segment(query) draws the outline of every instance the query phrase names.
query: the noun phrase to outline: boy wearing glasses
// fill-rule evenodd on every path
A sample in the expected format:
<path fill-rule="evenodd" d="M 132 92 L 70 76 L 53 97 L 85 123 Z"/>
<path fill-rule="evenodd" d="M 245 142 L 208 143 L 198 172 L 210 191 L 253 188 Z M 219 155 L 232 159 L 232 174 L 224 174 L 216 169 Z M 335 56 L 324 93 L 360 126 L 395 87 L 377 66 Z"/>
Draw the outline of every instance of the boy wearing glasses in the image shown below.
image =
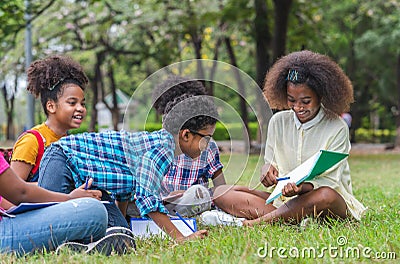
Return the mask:
<path fill-rule="evenodd" d="M 167 173 L 163 179 L 161 186 L 164 204 L 172 216 L 177 212 L 186 217 L 190 217 L 211 209 L 213 189 L 217 186 L 226 184 L 224 176 L 222 171 L 223 165 L 220 161 L 219 154 L 219 150 L 217 145 L 208 131 L 203 129 L 190 129 L 191 136 L 199 139 L 199 146 L 201 153 L 199 157 L 195 159 L 186 154 L 177 155 L 171 164 Z M 165 81 L 154 89 L 153 94 L 153 105 L 158 114 L 165 115 L 169 110 L 168 102 L 172 101 L 183 94 L 199 97 L 207 97 L 205 88 L 201 82 L 182 77 L 172 75 Z M 128 209 L 128 215 L 134 215 L 134 209 L 131 205 Z M 209 188 L 209 182 L 211 179 L 213 183 L 213 188 Z M 200 128 L 203 126 L 199 122 L 196 126 Z"/>

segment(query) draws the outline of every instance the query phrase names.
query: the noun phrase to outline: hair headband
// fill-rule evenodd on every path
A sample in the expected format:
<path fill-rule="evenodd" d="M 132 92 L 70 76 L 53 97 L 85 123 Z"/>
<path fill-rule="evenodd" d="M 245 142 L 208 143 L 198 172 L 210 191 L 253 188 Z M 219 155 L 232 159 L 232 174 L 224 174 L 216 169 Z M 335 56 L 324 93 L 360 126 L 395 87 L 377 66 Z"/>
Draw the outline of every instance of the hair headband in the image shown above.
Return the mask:
<path fill-rule="evenodd" d="M 298 71 L 294 69 L 290 69 L 287 75 L 286 80 L 296 84 L 297 83 L 304 83 L 306 80 L 306 76 Z"/>
<path fill-rule="evenodd" d="M 62 78 L 60 79 L 52 86 L 47 89 L 50 91 L 51 91 L 55 89 L 59 86 L 66 83 L 70 83 L 78 85 L 81 89 L 83 89 L 82 84 L 76 80 L 71 78 Z"/>

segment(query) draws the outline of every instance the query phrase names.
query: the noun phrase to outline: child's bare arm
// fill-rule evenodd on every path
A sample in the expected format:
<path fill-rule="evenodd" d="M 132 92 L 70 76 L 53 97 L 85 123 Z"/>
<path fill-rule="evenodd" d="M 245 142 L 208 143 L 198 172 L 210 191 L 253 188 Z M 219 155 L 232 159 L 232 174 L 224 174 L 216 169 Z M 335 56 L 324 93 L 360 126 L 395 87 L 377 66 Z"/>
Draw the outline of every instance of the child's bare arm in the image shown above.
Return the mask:
<path fill-rule="evenodd" d="M 198 238 L 205 238 L 203 237 L 208 234 L 206 230 L 200 230 L 194 233 L 187 237 L 183 236 L 182 234 L 175 226 L 171 221 L 168 215 L 158 212 L 151 212 L 148 214 L 159 227 L 174 239 L 178 242 L 182 242 L 186 240 L 190 240 Z"/>
<path fill-rule="evenodd" d="M 224 175 L 222 171 L 222 169 L 221 169 L 217 171 L 216 171 L 213 176 L 212 179 L 214 187 L 216 187 L 220 185 L 226 185 L 226 181 Z"/>

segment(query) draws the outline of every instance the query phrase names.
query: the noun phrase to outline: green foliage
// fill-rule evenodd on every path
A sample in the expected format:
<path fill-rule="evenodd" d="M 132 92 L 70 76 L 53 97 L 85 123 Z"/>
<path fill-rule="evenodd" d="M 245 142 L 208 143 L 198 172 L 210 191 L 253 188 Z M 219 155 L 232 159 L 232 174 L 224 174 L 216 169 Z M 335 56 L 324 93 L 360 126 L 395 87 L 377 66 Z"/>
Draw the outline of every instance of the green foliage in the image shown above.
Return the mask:
<path fill-rule="evenodd" d="M 238 123 L 228 124 L 225 126 L 220 123 L 217 123 L 216 128 L 215 135 L 213 138 L 216 140 L 243 140 L 243 138 L 247 138 L 247 135 L 246 137 L 244 136 L 243 125 Z M 257 134 L 258 124 L 257 122 L 251 122 L 248 124 L 249 128 L 249 135 L 252 140 L 256 139 Z"/>
<path fill-rule="evenodd" d="M 360 129 L 356 129 L 355 134 L 355 142 L 360 143 L 394 143 L 396 135 L 396 130 L 382 129 L 373 130 L 375 129 L 358 128 Z"/>
<path fill-rule="evenodd" d="M 225 140 L 230 139 L 229 133 L 228 132 L 225 126 L 218 122 L 216 125 L 216 128 L 213 137 L 214 140 Z"/>
<path fill-rule="evenodd" d="M 396 135 L 396 130 L 382 129 L 378 129 L 358 128 L 355 132 L 355 142 L 360 143 L 393 143 L 397 134 Z M 242 124 L 230 124 L 226 126 L 217 122 L 215 131 L 213 136 L 214 140 L 218 141 L 233 140 L 242 140 L 244 136 Z M 257 136 L 258 124 L 257 122 L 249 122 L 250 138 L 253 140 L 255 140 Z M 147 122 L 145 126 L 145 130 L 151 132 L 159 130 L 162 128 L 162 123 L 157 123 Z M 68 132 L 71 134 L 76 134 L 86 132 L 88 132 L 88 124 L 82 124 L 80 128 L 76 129 L 73 129 Z M 95 131 L 98 131 L 97 127 Z"/>
<path fill-rule="evenodd" d="M 73 129 L 69 130 L 69 134 L 78 134 L 86 132 L 88 132 L 88 125 L 86 124 L 84 124 L 80 126 L 80 128 Z"/>
<path fill-rule="evenodd" d="M 15 43 L 13 37 L 14 39 L 16 33 L 23 28 L 24 22 L 24 5 L 23 0 L 19 0 L 17 1 L 1 1 L 0 4 L 0 43 L 2 43 L 2 47 L 0 50 L 0 54 L 1 58 L 4 55 L 2 51 L 3 51 L 5 47 L 8 48 L 12 47 Z"/>
<path fill-rule="evenodd" d="M 367 25 L 355 41 L 355 46 L 357 58 L 363 63 L 363 69 L 356 81 L 362 86 L 367 86 L 371 95 L 379 99 L 379 103 L 387 105 L 395 105 L 397 102 L 398 92 L 396 89 L 396 62 L 400 53 L 399 46 L 395 43 L 400 40 L 400 5 L 399 1 L 367 1 L 361 5 L 360 9 L 362 20 Z M 392 65 L 392 67 L 381 67 L 381 63 L 388 65 Z M 365 96 L 365 94 L 359 96 Z"/>
<path fill-rule="evenodd" d="M 162 124 L 160 123 L 155 123 L 147 122 L 145 125 L 145 130 L 151 132 L 159 130 L 162 128 Z"/>
<path fill-rule="evenodd" d="M 214 140 L 228 140 L 232 139 L 241 140 L 244 138 L 243 131 L 243 125 L 241 124 L 230 124 L 224 125 L 218 122 L 216 125 L 216 128 L 213 137 Z M 161 123 L 157 123 L 147 122 L 145 126 L 145 130 L 150 132 L 158 130 L 162 128 L 162 127 Z M 250 122 L 249 125 L 250 135 L 251 139 L 255 139 L 257 135 L 258 123 L 256 122 Z"/>

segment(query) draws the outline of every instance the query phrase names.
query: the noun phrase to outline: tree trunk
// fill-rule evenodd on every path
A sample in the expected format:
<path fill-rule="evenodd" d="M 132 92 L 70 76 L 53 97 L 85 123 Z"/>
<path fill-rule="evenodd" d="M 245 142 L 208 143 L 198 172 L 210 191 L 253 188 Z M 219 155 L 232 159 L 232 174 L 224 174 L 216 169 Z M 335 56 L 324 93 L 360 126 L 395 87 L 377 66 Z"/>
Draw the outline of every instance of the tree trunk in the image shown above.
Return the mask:
<path fill-rule="evenodd" d="M 105 57 L 104 52 L 100 52 L 96 53 L 96 60 L 94 72 L 95 72 L 94 79 L 91 86 L 93 93 L 92 110 L 90 123 L 89 128 L 89 132 L 92 132 L 96 130 L 97 118 L 98 112 L 96 108 L 96 104 L 98 103 L 99 97 L 99 89 L 101 89 L 102 83 L 102 79 L 101 66 L 103 62 Z"/>
<path fill-rule="evenodd" d="M 15 138 L 15 133 L 13 123 L 13 115 L 14 105 L 16 86 L 15 87 L 15 90 L 11 96 L 9 96 L 9 92 L 7 89 L 6 83 L 1 87 L 1 91 L 4 99 L 5 105 L 4 105 L 7 123 L 5 134 L 6 132 L 5 139 L 8 140 L 14 140 Z M 16 85 L 17 85 L 18 75 L 16 75 L 15 78 L 15 85 Z"/>
<path fill-rule="evenodd" d="M 234 67 L 234 73 L 236 80 L 238 84 L 238 88 L 240 99 L 240 107 L 241 117 L 243 121 L 244 125 L 244 139 L 245 139 L 246 134 L 246 132 L 248 136 L 251 143 L 250 131 L 249 130 L 248 124 L 249 120 L 248 119 L 248 115 L 245 98 L 246 98 L 245 90 L 244 86 L 243 81 L 240 76 L 235 54 L 231 45 L 231 41 L 229 37 L 225 37 L 224 39 L 227 50 L 228 55 L 230 59 L 231 63 Z M 249 149 L 249 146 L 247 141 L 248 140 L 244 140 L 245 143 L 245 150 Z"/>
<path fill-rule="evenodd" d="M 201 32 L 200 34 L 198 33 L 202 31 L 198 29 L 196 22 L 189 26 L 189 28 L 188 32 L 191 37 L 192 43 L 194 47 L 195 54 L 197 61 L 197 75 L 200 80 L 202 80 L 202 82 L 205 86 L 204 77 L 205 76 L 204 72 L 201 59 L 202 39 Z M 190 1 L 186 1 L 187 7 L 187 13 L 189 18 L 193 17 L 193 19 L 196 15 L 193 11 Z"/>
<path fill-rule="evenodd" d="M 218 63 L 219 53 L 219 49 L 222 44 L 223 36 L 225 33 L 227 25 L 223 22 L 221 22 L 218 28 L 220 28 L 219 29 L 221 36 L 220 36 L 217 38 L 214 50 L 214 54 L 212 67 L 209 74 L 211 82 L 210 85 L 210 87 L 207 87 L 207 89 L 208 95 L 213 96 L 214 93 L 213 84 L 214 86 L 213 82 L 217 67 Z M 221 8 L 222 11 L 222 5 L 220 8 Z"/>
<path fill-rule="evenodd" d="M 255 41 L 256 45 L 256 81 L 259 87 L 263 89 L 264 80 L 268 67 L 269 69 L 270 59 L 268 50 L 271 43 L 271 35 L 269 29 L 268 18 L 267 5 L 265 0 L 255 0 L 254 3 L 255 12 L 256 14 L 254 22 Z M 267 121 L 261 114 L 259 122 L 260 126 L 257 133 L 257 140 L 258 144 L 264 143 L 266 138 L 266 133 L 261 134 L 261 128 L 267 126 Z M 263 102 L 264 98 L 257 97 L 257 108 L 260 113 L 267 111 L 263 107 Z"/>
<path fill-rule="evenodd" d="M 18 83 L 19 75 L 20 74 L 16 73 L 14 81 L 14 91 L 12 91 L 12 95 L 10 96 L 8 108 L 7 119 L 7 139 L 10 140 L 14 140 L 15 138 L 15 130 L 14 126 L 13 117 L 14 109 L 15 95 L 17 91 L 17 87 Z M 29 129 L 31 128 L 26 128 Z"/>
<path fill-rule="evenodd" d="M 400 109 L 400 54 L 398 54 L 397 57 L 396 73 L 397 79 L 397 83 L 398 103 L 397 108 L 399 113 Z M 396 133 L 395 147 L 398 148 L 400 147 L 400 115 L 398 112 L 397 114 L 396 118 L 396 122 L 397 130 L 396 128 L 397 135 Z"/>
<path fill-rule="evenodd" d="M 209 96 L 213 96 L 214 94 L 214 77 L 215 75 L 218 62 L 219 52 L 219 48 L 222 42 L 222 37 L 218 37 L 218 38 L 215 45 L 214 52 L 213 63 L 209 74 L 210 78 L 209 86 L 206 87 L 207 91 L 207 93 Z"/>
<path fill-rule="evenodd" d="M 274 0 L 275 14 L 274 32 L 273 47 L 273 61 L 280 57 L 284 55 L 286 51 L 286 42 L 288 22 L 289 15 L 290 9 L 292 2 L 292 0 Z"/>
<path fill-rule="evenodd" d="M 256 47 L 256 82 L 262 89 L 264 80 L 267 70 L 269 67 L 270 59 L 268 51 L 269 47 L 271 43 L 271 35 L 269 31 L 268 17 L 266 1 L 264 0 L 255 0 L 255 10 L 256 14 L 254 22 L 254 26 Z"/>
<path fill-rule="evenodd" d="M 108 79 L 109 77 L 113 105 L 109 107 L 112 109 L 108 109 L 111 111 L 112 115 L 112 121 L 114 130 L 118 130 L 119 116 L 120 111 L 118 105 L 116 90 L 117 89 L 116 86 L 114 75 L 113 67 L 111 61 L 108 64 Z"/>
<path fill-rule="evenodd" d="M 198 29 L 192 29 L 191 36 L 192 41 L 195 51 L 197 62 L 197 75 L 202 81 L 204 84 L 204 72 L 201 59 L 202 40 L 201 36 L 195 31 Z"/>
<path fill-rule="evenodd" d="M 355 42 L 353 38 L 350 42 L 350 51 L 348 60 L 347 75 L 349 76 L 350 80 L 353 80 L 355 77 L 356 67 L 355 46 Z M 351 123 L 349 134 L 350 132 L 350 141 L 351 143 L 355 143 L 356 142 L 355 133 L 356 127 L 353 122 Z M 352 110 L 350 110 L 350 113 L 352 117 L 352 121 L 354 119 Z"/>

